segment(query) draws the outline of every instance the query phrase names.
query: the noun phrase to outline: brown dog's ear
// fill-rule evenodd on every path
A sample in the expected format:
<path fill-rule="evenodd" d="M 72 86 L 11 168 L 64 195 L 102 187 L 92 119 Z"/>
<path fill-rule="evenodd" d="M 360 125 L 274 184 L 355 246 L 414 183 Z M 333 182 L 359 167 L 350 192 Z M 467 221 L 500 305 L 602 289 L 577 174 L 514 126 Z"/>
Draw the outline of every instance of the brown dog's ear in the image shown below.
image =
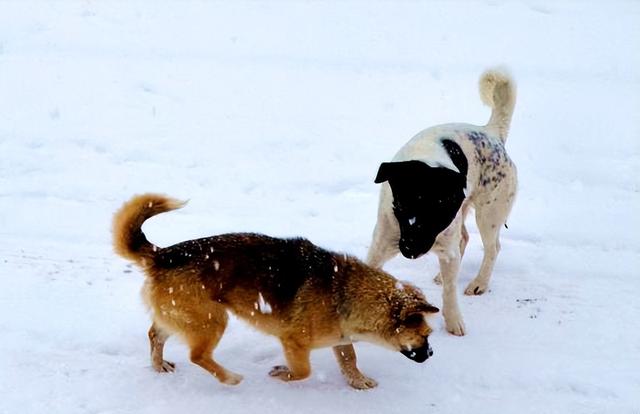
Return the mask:
<path fill-rule="evenodd" d="M 416 317 L 413 315 L 417 315 L 421 318 L 423 318 L 423 314 L 432 314 L 440 312 L 438 308 L 428 303 L 420 303 L 415 306 L 411 306 L 403 308 L 400 312 L 399 318 L 402 322 Z"/>
<path fill-rule="evenodd" d="M 437 313 L 440 311 L 439 308 L 427 303 L 425 308 L 423 311 L 426 313 L 430 314 Z"/>
<path fill-rule="evenodd" d="M 404 326 L 412 327 L 416 327 L 424 323 L 424 314 L 421 312 L 414 312 L 405 317 L 402 322 Z"/>

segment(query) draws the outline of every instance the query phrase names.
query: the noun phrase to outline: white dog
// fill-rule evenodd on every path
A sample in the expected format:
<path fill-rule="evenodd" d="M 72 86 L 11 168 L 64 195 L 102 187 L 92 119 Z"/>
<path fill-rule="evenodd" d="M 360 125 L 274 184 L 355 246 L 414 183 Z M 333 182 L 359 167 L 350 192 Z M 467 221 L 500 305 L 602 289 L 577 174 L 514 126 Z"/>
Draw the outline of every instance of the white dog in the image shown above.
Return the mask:
<path fill-rule="evenodd" d="M 484 248 L 484 257 L 478 275 L 470 282 L 465 291 L 466 295 L 479 295 L 486 291 L 500 246 L 499 233 L 507 218 L 515 198 L 517 185 L 516 167 L 507 155 L 504 147 L 515 103 L 515 84 L 506 73 L 492 69 L 480 77 L 480 93 L 482 101 L 493 109 L 487 126 L 477 126 L 466 124 L 449 124 L 432 127 L 419 133 L 400 149 L 392 161 L 380 166 L 375 182 L 382 184 L 377 222 L 367 260 L 371 266 L 380 267 L 400 251 L 405 257 L 413 259 L 431 251 L 439 257 L 440 271 L 435 280 L 443 285 L 443 313 L 448 331 L 456 335 L 465 335 L 465 326 L 457 303 L 456 284 L 461 259 L 468 240 L 468 233 L 463 222 L 471 206 L 475 209 L 477 222 Z"/>

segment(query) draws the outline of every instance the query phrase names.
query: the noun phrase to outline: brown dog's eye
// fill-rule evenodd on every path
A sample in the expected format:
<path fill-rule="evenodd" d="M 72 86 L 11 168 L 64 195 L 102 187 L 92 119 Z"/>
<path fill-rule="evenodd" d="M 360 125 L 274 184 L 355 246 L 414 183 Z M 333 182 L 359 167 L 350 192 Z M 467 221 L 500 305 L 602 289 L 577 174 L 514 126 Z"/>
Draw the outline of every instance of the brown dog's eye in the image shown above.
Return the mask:
<path fill-rule="evenodd" d="M 408 327 L 417 327 L 421 325 L 423 323 L 424 319 L 422 314 L 420 313 L 413 313 L 415 314 L 411 314 L 404 320 L 404 325 Z"/>

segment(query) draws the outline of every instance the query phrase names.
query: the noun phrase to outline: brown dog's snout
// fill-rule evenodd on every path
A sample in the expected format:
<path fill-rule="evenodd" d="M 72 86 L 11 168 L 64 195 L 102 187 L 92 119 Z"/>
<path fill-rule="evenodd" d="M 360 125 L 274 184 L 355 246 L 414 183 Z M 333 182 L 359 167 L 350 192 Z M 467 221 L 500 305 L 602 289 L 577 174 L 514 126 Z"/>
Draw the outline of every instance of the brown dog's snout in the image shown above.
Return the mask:
<path fill-rule="evenodd" d="M 401 350 L 401 353 L 410 359 L 416 362 L 421 363 L 425 361 L 434 354 L 433 350 L 428 342 L 428 341 L 425 337 L 425 342 L 420 348 L 412 349 Z"/>

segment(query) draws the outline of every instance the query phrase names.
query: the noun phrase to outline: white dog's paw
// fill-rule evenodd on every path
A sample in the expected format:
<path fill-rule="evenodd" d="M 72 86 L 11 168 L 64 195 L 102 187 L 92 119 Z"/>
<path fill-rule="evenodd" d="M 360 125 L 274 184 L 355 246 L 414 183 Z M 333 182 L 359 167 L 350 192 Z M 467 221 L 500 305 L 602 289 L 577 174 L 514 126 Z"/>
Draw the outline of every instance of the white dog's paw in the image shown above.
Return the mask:
<path fill-rule="evenodd" d="M 442 276 L 440 272 L 434 277 L 434 279 L 433 280 L 436 285 L 442 285 L 443 281 L 442 280 Z"/>
<path fill-rule="evenodd" d="M 477 281 L 478 277 L 469 283 L 464 292 L 465 295 L 481 295 L 487 291 L 488 287 L 488 282 L 482 281 Z"/>
<path fill-rule="evenodd" d="M 454 335 L 459 336 L 465 336 L 465 326 L 462 317 L 458 317 L 454 318 L 445 318 L 446 327 L 447 331 Z"/>

